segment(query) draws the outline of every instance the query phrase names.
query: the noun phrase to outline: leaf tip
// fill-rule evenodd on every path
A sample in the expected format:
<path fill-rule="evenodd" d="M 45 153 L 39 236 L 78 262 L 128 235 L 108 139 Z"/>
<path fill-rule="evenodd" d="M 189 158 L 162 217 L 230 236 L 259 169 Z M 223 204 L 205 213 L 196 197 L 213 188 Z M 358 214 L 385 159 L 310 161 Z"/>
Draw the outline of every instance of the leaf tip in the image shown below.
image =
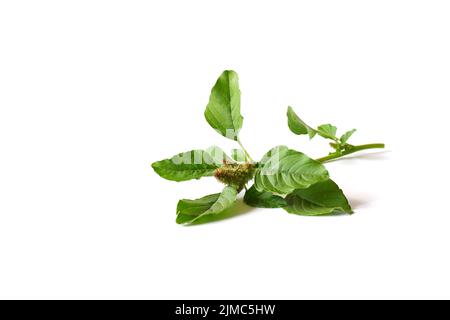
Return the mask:
<path fill-rule="evenodd" d="M 160 165 L 160 161 L 156 161 L 158 162 L 153 162 L 151 165 L 151 166 L 155 173 L 159 175 L 159 176 L 165 178 L 162 175 L 161 170 L 159 169 L 161 169 Z"/>

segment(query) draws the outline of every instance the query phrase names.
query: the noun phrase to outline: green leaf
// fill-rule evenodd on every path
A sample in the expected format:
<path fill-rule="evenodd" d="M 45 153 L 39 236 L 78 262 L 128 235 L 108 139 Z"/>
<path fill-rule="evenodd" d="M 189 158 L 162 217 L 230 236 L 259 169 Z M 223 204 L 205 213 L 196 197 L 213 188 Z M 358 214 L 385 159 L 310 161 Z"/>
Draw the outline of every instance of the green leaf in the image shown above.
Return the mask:
<path fill-rule="evenodd" d="M 222 135 L 233 140 L 238 140 L 238 133 L 242 126 L 243 118 L 240 113 L 240 93 L 237 73 L 231 70 L 226 70 L 221 75 L 212 89 L 208 104 L 205 111 L 205 117 L 208 123 L 217 131 Z"/>
<path fill-rule="evenodd" d="M 353 129 L 349 131 L 348 131 L 342 135 L 340 139 L 341 143 L 345 144 L 346 142 L 347 144 L 348 139 L 353 135 L 356 130 L 357 129 Z"/>
<path fill-rule="evenodd" d="M 159 161 L 152 164 L 152 167 L 158 175 L 165 179 L 175 181 L 184 181 L 194 179 L 198 179 L 202 177 L 214 175 L 214 170 L 221 166 L 221 164 L 216 162 L 208 153 L 202 150 L 194 150 L 182 153 L 181 153 L 169 159 Z"/>
<path fill-rule="evenodd" d="M 246 156 L 243 150 L 239 149 L 232 149 L 231 154 L 231 156 L 235 161 L 240 162 L 245 162 L 246 160 Z"/>
<path fill-rule="evenodd" d="M 217 215 L 232 207 L 236 200 L 237 194 L 237 190 L 230 186 L 226 186 L 221 193 L 209 195 L 195 200 L 183 199 L 178 202 L 177 209 L 177 217 L 176 222 L 180 224 L 188 223 L 192 223 L 204 217 L 212 215 Z"/>
<path fill-rule="evenodd" d="M 244 202 L 248 205 L 253 207 L 266 208 L 278 208 L 283 207 L 287 205 L 287 201 L 283 198 L 279 196 L 275 195 L 270 192 L 260 192 L 256 189 L 254 185 L 249 189 L 247 190 L 244 196 Z"/>
<path fill-rule="evenodd" d="M 307 188 L 314 184 L 328 179 L 329 175 L 325 167 L 320 163 L 308 157 L 303 153 L 289 149 L 283 145 L 272 149 L 264 156 L 258 169 L 255 176 L 255 186 L 258 191 L 266 191 L 281 194 L 288 194 L 297 189 Z"/>
<path fill-rule="evenodd" d="M 234 161 L 219 147 L 215 146 L 212 146 L 205 150 L 205 151 L 213 160 L 216 165 L 221 166 L 225 163 L 230 163 Z"/>
<path fill-rule="evenodd" d="M 318 134 L 323 137 L 326 138 L 334 140 L 338 139 L 336 137 L 337 128 L 334 126 L 330 124 L 325 124 L 320 126 L 319 126 L 317 130 Z"/>
<path fill-rule="evenodd" d="M 309 216 L 326 215 L 336 213 L 352 213 L 352 210 L 342 190 L 338 187 L 336 183 L 329 179 L 329 180 L 315 184 L 306 189 L 297 189 L 286 197 L 288 204 L 284 209 L 290 213 Z"/>
<path fill-rule="evenodd" d="M 311 140 L 315 135 L 317 132 L 316 131 L 316 130 L 307 125 L 304 121 L 302 121 L 294 111 L 291 106 L 288 106 L 287 114 L 288 122 L 288 126 L 291 131 L 295 134 L 299 135 L 308 134 Z"/>

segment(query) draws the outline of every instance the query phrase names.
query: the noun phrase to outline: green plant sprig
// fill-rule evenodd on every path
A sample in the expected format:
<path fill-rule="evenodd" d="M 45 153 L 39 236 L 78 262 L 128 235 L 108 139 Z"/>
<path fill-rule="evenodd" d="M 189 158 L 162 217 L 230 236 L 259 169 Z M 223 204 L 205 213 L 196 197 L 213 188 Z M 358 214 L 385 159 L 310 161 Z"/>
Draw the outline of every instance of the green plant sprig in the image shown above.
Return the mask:
<path fill-rule="evenodd" d="M 324 124 L 319 126 L 315 129 L 305 123 L 295 112 L 291 106 L 289 106 L 287 111 L 288 125 L 289 129 L 296 135 L 309 135 L 310 140 L 312 139 L 317 135 L 327 139 L 331 140 L 330 145 L 334 150 L 334 151 L 323 157 L 315 160 L 323 163 L 340 158 L 359 151 L 370 149 L 382 148 L 386 146 L 382 143 L 374 143 L 354 146 L 348 143 L 348 141 L 352 135 L 356 132 L 356 128 L 345 132 L 339 139 L 337 136 L 337 127 L 330 124 Z"/>
<path fill-rule="evenodd" d="M 314 160 L 302 153 L 284 146 L 278 146 L 269 150 L 260 161 L 255 162 L 238 137 L 244 121 L 240 111 L 240 92 L 237 73 L 231 70 L 226 70 L 220 76 L 213 87 L 204 113 L 206 121 L 221 135 L 237 142 L 241 149 L 233 149 L 230 157 L 216 145 L 205 150 L 193 150 L 181 153 L 169 159 L 154 162 L 152 166 L 156 173 L 165 179 L 179 182 L 213 176 L 225 186 L 222 192 L 205 196 L 198 199 L 183 199 L 178 202 L 176 222 L 180 224 L 191 224 L 211 221 L 231 213 L 236 202 L 238 194 L 245 189 L 244 202 L 250 206 L 264 208 L 282 208 L 292 214 L 315 216 L 342 213 L 352 213 L 351 207 L 342 190 L 330 178 L 327 170 L 322 163 L 365 149 L 382 147 L 382 144 L 374 144 L 355 146 L 348 144 L 348 140 L 355 130 L 348 131 L 338 139 L 336 135 L 337 128 L 327 123 L 314 129 L 302 121 L 295 113 L 291 107 L 288 108 L 288 127 L 296 134 L 308 134 L 311 139 L 317 134 L 331 141 L 334 151 L 325 157 Z M 254 181 L 253 185 L 248 187 L 250 181 Z"/>

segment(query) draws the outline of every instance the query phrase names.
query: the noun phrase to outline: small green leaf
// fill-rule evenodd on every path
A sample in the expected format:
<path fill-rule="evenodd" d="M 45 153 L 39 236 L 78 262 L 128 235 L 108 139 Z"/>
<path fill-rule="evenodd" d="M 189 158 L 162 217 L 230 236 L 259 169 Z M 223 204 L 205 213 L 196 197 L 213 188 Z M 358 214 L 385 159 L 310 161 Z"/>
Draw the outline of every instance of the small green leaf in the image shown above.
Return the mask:
<path fill-rule="evenodd" d="M 288 122 L 288 126 L 291 131 L 295 134 L 300 135 L 308 134 L 311 140 L 315 135 L 317 132 L 316 131 L 316 130 L 307 125 L 304 121 L 302 121 L 294 111 L 291 106 L 288 106 L 287 114 Z"/>
<path fill-rule="evenodd" d="M 357 129 L 353 129 L 349 131 L 348 131 L 342 135 L 340 139 L 341 143 L 345 144 L 346 142 L 347 144 L 348 139 L 353 135 L 356 130 Z"/>
<path fill-rule="evenodd" d="M 290 213 L 309 216 L 326 215 L 336 213 L 352 213 L 351 208 L 342 190 L 338 187 L 336 183 L 329 179 L 329 180 L 315 184 L 306 189 L 298 189 L 294 191 L 285 198 L 289 205 L 283 209 Z"/>
<path fill-rule="evenodd" d="M 338 139 L 336 137 L 337 129 L 336 127 L 330 124 L 325 124 L 320 126 L 319 126 L 317 130 L 318 134 L 323 137 L 326 138 L 334 140 Z"/>
<path fill-rule="evenodd" d="M 320 163 L 308 157 L 304 153 L 289 149 L 283 145 L 272 149 L 264 156 L 258 169 L 255 176 L 255 186 L 258 191 L 266 191 L 281 194 L 287 194 L 292 192 L 293 190 L 307 188 L 312 185 L 328 179 L 329 175 L 325 167 Z"/>
<path fill-rule="evenodd" d="M 221 163 L 216 163 L 214 159 L 206 152 L 202 150 L 193 150 L 187 152 L 181 153 L 169 159 L 159 161 L 152 164 L 152 167 L 158 175 L 165 179 L 175 181 L 185 181 L 193 179 L 198 179 L 202 177 L 214 175 L 214 170 L 221 166 Z"/>
<path fill-rule="evenodd" d="M 266 208 L 278 208 L 283 207 L 287 205 L 287 201 L 283 198 L 279 196 L 275 195 L 270 192 L 260 192 L 256 189 L 254 185 L 249 189 L 247 190 L 244 196 L 244 202 L 248 205 L 253 207 Z"/>
<path fill-rule="evenodd" d="M 240 113 L 240 93 L 237 73 L 231 70 L 226 70 L 221 75 L 212 89 L 208 104 L 205 111 L 205 117 L 208 123 L 217 131 L 222 135 L 233 140 L 238 140 L 238 134 L 242 126 L 243 118 Z"/>
<path fill-rule="evenodd" d="M 232 207 L 236 200 L 237 194 L 236 189 L 230 186 L 226 186 L 221 193 L 209 195 L 195 200 L 183 199 L 178 202 L 177 209 L 177 217 L 176 222 L 180 224 L 188 223 L 192 223 L 203 217 L 211 215 L 217 215 Z"/>
<path fill-rule="evenodd" d="M 240 162 L 245 162 L 246 160 L 246 156 L 243 150 L 239 149 L 232 149 L 231 154 L 231 156 L 235 161 Z"/>

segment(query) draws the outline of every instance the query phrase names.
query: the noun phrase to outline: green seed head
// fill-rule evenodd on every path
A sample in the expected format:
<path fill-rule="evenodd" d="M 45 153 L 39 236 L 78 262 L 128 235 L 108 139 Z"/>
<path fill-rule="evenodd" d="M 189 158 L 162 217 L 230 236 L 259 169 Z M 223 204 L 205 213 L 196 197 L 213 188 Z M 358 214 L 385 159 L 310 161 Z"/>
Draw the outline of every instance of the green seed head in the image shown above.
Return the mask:
<path fill-rule="evenodd" d="M 225 184 L 234 186 L 240 191 L 242 190 L 247 182 L 253 178 L 255 172 L 255 168 L 254 164 L 250 163 L 226 163 L 220 168 L 216 169 L 214 176 L 221 182 Z"/>

